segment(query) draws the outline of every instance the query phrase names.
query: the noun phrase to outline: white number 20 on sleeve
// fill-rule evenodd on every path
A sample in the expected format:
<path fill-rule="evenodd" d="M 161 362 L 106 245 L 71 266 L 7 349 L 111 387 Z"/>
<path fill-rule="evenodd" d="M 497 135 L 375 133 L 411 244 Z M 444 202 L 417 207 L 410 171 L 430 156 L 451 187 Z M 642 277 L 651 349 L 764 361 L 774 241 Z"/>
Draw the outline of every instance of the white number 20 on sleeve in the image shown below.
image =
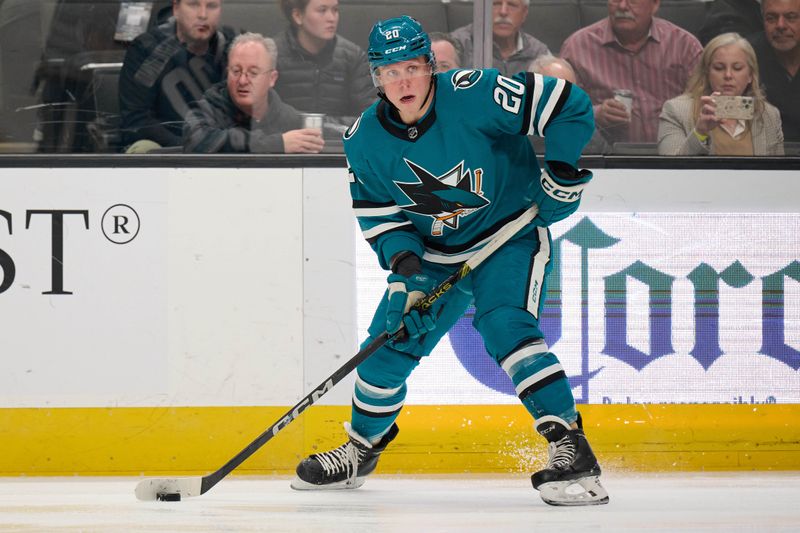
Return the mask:
<path fill-rule="evenodd" d="M 522 103 L 522 96 L 525 90 L 524 84 L 504 76 L 500 75 L 496 78 L 498 85 L 494 91 L 494 101 L 504 109 L 510 113 L 518 114 Z"/>

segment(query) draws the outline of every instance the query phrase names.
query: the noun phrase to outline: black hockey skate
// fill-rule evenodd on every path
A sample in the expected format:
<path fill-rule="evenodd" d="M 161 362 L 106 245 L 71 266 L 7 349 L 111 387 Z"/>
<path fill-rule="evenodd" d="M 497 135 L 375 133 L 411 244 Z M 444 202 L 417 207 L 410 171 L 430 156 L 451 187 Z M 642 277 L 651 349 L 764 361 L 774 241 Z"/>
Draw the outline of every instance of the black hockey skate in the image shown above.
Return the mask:
<path fill-rule="evenodd" d="M 362 486 L 368 475 L 373 472 L 377 465 L 380 455 L 391 441 L 397 436 L 399 429 L 395 423 L 376 445 L 372 445 L 352 429 L 349 424 L 345 422 L 345 428 L 349 436 L 348 442 L 330 451 L 318 454 L 313 454 L 301 462 L 296 469 L 297 477 L 291 482 L 291 487 L 296 490 L 321 490 L 354 489 Z"/>
<path fill-rule="evenodd" d="M 531 480 L 534 488 L 540 491 L 541 498 L 548 504 L 558 506 L 576 506 L 606 504 L 609 500 L 608 494 L 599 481 L 601 469 L 584 434 L 580 417 L 578 421 L 579 429 L 573 429 L 563 420 L 554 416 L 545 416 L 538 420 L 536 426 L 537 431 L 548 440 L 549 459 L 546 467 L 532 475 Z"/>

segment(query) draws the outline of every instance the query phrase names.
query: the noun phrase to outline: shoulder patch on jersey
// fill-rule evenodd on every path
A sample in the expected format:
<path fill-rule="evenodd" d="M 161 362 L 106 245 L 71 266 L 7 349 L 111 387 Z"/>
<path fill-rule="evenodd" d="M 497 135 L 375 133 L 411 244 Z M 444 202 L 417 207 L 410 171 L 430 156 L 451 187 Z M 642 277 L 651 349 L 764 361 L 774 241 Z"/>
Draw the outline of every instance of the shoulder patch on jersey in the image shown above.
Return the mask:
<path fill-rule="evenodd" d="M 361 121 L 363 114 L 358 117 L 355 121 L 345 132 L 343 136 L 344 140 L 350 139 L 357 131 Z"/>
<path fill-rule="evenodd" d="M 474 69 L 466 69 L 464 70 L 459 70 L 453 73 L 451 77 L 451 82 L 455 90 L 463 89 L 467 89 L 475 85 L 480 79 L 482 77 L 483 71 Z"/>

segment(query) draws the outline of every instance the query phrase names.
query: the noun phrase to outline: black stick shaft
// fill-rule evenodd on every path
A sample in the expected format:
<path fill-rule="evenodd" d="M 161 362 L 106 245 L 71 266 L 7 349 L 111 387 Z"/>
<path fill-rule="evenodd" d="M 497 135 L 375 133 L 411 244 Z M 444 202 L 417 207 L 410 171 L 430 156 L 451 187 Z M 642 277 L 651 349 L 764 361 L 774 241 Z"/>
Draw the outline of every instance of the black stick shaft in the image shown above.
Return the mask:
<path fill-rule="evenodd" d="M 360 364 L 386 343 L 403 332 L 402 328 L 393 334 L 383 333 L 368 344 L 337 370 L 313 391 L 294 406 L 278 421 L 269 427 L 245 448 L 216 471 L 202 478 L 200 494 L 204 494 L 252 455 L 273 437 L 301 414 L 303 410 L 319 401 L 321 397 L 346 377 Z M 494 238 L 470 258 L 455 272 L 443 281 L 431 292 L 415 303 L 414 307 L 426 310 L 482 262 L 532 221 L 538 212 L 538 208 L 534 205 L 498 232 Z"/>
<path fill-rule="evenodd" d="M 245 448 L 216 471 L 202 478 L 200 494 L 204 494 L 251 456 L 280 431 L 287 426 L 295 419 L 308 407 L 318 402 L 321 397 L 346 377 L 359 365 L 390 340 L 399 334 L 401 330 L 392 335 L 385 332 L 374 339 L 317 387 L 296 404 L 278 421 L 269 427 Z M 417 302 L 414 306 L 427 309 L 470 271 L 469 267 L 464 266 L 452 274 L 437 286 L 433 291 Z"/>

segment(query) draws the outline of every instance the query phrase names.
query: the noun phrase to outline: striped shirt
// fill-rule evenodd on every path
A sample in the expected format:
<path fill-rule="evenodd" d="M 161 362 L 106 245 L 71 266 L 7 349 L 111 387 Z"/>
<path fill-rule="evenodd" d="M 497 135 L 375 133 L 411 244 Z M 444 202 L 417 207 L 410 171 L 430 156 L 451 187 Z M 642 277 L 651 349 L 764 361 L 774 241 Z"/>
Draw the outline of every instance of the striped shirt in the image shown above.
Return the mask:
<path fill-rule="evenodd" d="M 635 53 L 626 49 L 616 40 L 608 17 L 574 33 L 563 44 L 560 55 L 575 68 L 578 85 L 588 93 L 595 108 L 595 113 L 605 99 L 613 98 L 615 89 L 627 89 L 633 92 L 633 104 L 631 124 L 610 128 L 603 132 L 609 141 L 638 142 L 657 142 L 658 119 L 663 102 L 684 92 L 689 77 L 701 57 L 702 47 L 697 39 L 690 33 L 663 19 L 653 18 L 648 38 L 644 46 Z"/>

